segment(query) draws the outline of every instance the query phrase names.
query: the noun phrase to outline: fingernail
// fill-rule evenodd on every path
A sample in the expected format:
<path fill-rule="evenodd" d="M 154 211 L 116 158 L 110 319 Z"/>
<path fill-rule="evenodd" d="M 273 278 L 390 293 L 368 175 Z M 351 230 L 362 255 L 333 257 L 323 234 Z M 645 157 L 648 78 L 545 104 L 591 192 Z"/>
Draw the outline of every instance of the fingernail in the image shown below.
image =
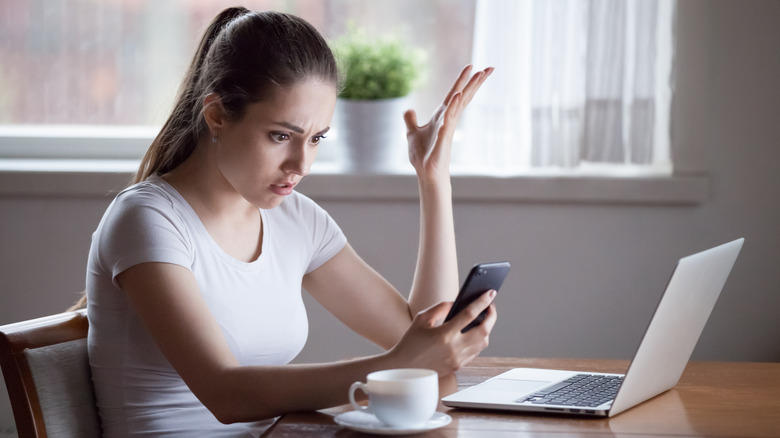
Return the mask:
<path fill-rule="evenodd" d="M 491 290 L 490 293 L 490 297 L 493 298 L 496 296 L 497 292 L 496 290 Z"/>

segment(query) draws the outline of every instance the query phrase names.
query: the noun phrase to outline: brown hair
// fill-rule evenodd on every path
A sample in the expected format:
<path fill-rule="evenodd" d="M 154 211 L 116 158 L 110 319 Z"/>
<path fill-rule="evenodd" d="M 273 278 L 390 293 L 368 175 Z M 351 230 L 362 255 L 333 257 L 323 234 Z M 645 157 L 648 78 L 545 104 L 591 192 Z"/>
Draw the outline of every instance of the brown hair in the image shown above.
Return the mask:
<path fill-rule="evenodd" d="M 190 156 L 201 137 L 207 134 L 208 128 L 202 113 L 204 98 L 211 93 L 216 94 L 228 116 L 234 119 L 241 119 L 248 104 L 263 100 L 276 87 L 290 86 L 307 77 L 314 77 L 332 83 L 338 89 L 340 82 L 337 63 L 326 41 L 312 25 L 298 17 L 280 12 L 252 12 L 240 6 L 221 11 L 207 28 L 181 85 L 172 113 L 151 145 L 142 160 L 134 182 L 139 182 L 155 174 L 161 175 L 175 168 Z"/>

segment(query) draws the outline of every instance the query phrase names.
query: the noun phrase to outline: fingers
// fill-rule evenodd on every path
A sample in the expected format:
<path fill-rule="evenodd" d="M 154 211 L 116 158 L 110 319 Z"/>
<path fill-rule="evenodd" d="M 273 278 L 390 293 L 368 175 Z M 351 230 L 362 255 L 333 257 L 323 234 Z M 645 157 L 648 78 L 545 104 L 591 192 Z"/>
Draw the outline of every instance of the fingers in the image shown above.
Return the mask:
<path fill-rule="evenodd" d="M 487 333 L 491 332 L 497 320 L 497 313 L 496 308 L 494 303 L 491 303 L 488 307 L 486 315 L 483 321 L 480 325 L 485 329 Z"/>
<path fill-rule="evenodd" d="M 460 91 L 464 86 L 467 82 L 471 71 L 473 67 L 472 65 L 466 65 L 463 69 L 459 75 L 455 82 L 445 97 L 444 101 L 444 105 L 449 105 L 450 101 L 454 95 Z"/>
<path fill-rule="evenodd" d="M 492 303 L 488 305 L 485 319 L 479 324 L 466 333 L 458 333 L 457 336 L 460 340 L 461 346 L 458 354 L 458 358 L 455 362 L 457 368 L 465 366 L 480 354 L 489 344 L 489 336 L 496 321 L 495 305 Z M 455 329 L 460 330 L 461 326 L 454 326 Z"/>
<path fill-rule="evenodd" d="M 457 120 L 465 107 L 468 106 L 476 93 L 485 81 L 495 69 L 491 67 L 476 73 L 469 78 L 471 66 L 467 66 L 463 70 L 445 99 L 443 106 L 445 110 L 444 116 L 446 120 Z"/>
<path fill-rule="evenodd" d="M 449 321 L 449 324 L 451 324 L 459 330 L 463 329 L 478 317 L 482 311 L 488 309 L 488 313 L 490 312 L 489 308 L 496 294 L 496 290 L 491 290 L 484 293 L 465 308 Z"/>
<path fill-rule="evenodd" d="M 416 112 L 410 109 L 404 113 L 403 117 L 408 131 L 412 131 L 419 127 L 417 120 Z"/>
<path fill-rule="evenodd" d="M 457 119 L 458 119 L 463 108 L 462 101 L 462 93 L 456 93 L 452 98 L 450 103 L 446 108 L 444 115 L 443 114 L 444 122 L 438 128 L 438 132 L 437 139 L 432 150 L 432 154 L 441 151 L 443 143 L 451 145 L 451 140 L 454 134 Z"/>
<path fill-rule="evenodd" d="M 494 70 L 493 66 L 486 69 L 477 73 L 473 76 L 471 78 L 464 88 L 463 93 L 464 97 L 463 102 L 465 102 L 464 106 L 468 104 L 485 81 L 492 73 Z"/>
<path fill-rule="evenodd" d="M 462 108 L 463 94 L 459 92 L 452 97 L 449 105 L 448 105 L 444 115 L 445 121 L 451 121 L 455 120 L 458 116 Z"/>
<path fill-rule="evenodd" d="M 444 100 L 444 105 L 449 105 L 451 100 L 456 93 L 461 92 L 465 95 L 464 103 L 468 104 L 471 100 L 476 92 L 484 82 L 493 72 L 494 68 L 490 67 L 478 72 L 471 76 L 472 65 L 467 65 L 461 72 L 452 87 L 449 91 Z"/>
<path fill-rule="evenodd" d="M 417 317 L 425 327 L 436 327 L 442 324 L 448 313 L 453 303 L 451 302 L 441 302 L 420 312 Z"/>

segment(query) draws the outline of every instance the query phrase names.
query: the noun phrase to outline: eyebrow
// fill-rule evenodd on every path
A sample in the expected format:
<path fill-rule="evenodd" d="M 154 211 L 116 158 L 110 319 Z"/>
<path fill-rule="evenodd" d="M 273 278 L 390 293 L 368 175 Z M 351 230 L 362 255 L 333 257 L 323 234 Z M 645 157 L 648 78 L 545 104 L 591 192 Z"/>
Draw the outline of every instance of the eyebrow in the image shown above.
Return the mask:
<path fill-rule="evenodd" d="M 299 134 L 303 134 L 305 132 L 304 129 L 296 125 L 286 122 L 275 122 L 277 125 L 282 126 L 295 132 Z M 322 135 L 326 133 L 330 130 L 330 127 L 326 127 L 326 128 L 319 132 L 314 135 Z"/>

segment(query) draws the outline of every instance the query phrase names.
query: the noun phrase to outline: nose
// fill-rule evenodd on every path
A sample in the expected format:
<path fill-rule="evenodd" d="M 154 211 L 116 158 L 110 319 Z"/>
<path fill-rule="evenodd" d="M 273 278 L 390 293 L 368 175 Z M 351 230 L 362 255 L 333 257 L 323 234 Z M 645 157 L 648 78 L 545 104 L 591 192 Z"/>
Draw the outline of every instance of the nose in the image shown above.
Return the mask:
<path fill-rule="evenodd" d="M 283 168 L 286 172 L 302 176 L 306 176 L 310 170 L 311 159 L 310 155 L 314 152 L 308 150 L 307 145 L 303 142 L 294 141 L 296 142 L 290 142 L 290 148 L 287 158 L 284 163 Z"/>

